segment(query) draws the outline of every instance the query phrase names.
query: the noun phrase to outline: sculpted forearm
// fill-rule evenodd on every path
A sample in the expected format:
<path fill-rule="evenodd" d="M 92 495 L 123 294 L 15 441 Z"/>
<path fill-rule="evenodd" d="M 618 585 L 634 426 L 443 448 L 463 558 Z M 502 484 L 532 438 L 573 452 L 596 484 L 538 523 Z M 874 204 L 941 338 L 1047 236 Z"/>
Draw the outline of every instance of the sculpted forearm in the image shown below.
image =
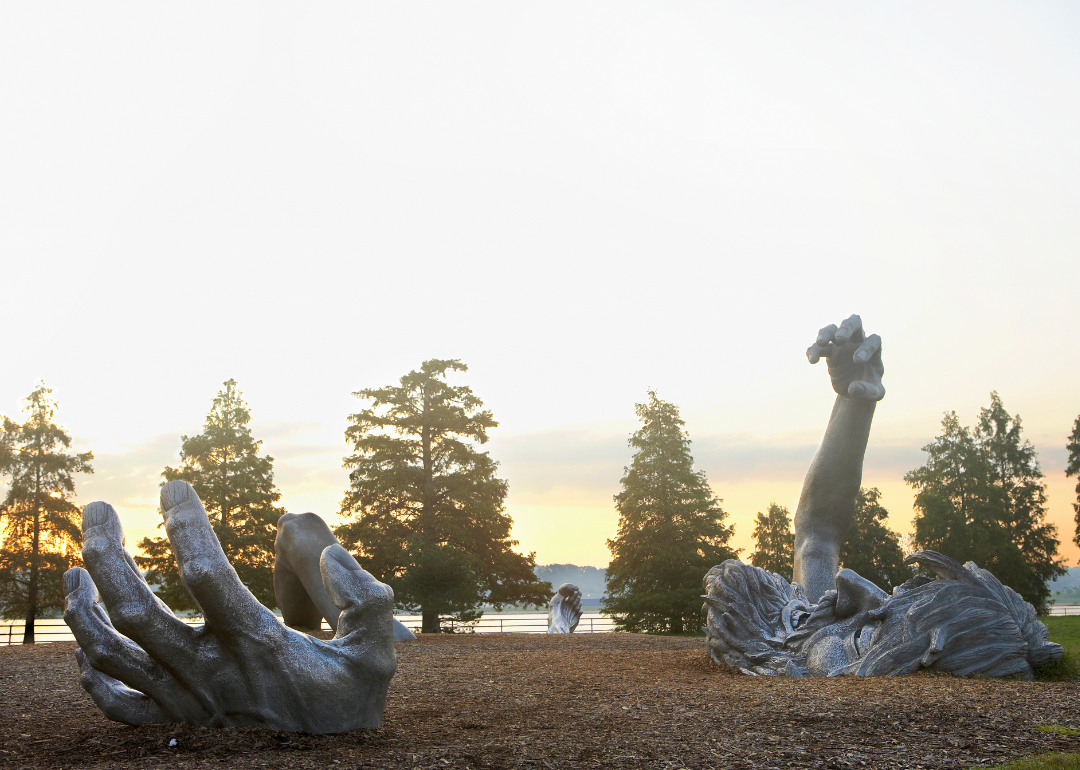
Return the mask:
<path fill-rule="evenodd" d="M 811 602 L 817 602 L 826 591 L 834 589 L 840 549 L 853 518 L 856 498 L 861 484 L 863 460 L 876 404 L 885 394 L 880 378 L 884 371 L 881 361 L 881 339 L 876 335 L 864 336 L 861 319 L 854 314 L 839 327 L 834 325 L 823 328 L 806 354 L 812 364 L 826 357 L 832 384 L 837 396 L 822 443 L 807 472 L 795 518 L 794 581 L 802 584 Z"/>
<path fill-rule="evenodd" d="M 822 443 L 807 472 L 795 518 L 794 581 L 802 584 L 815 602 L 825 591 L 835 588 L 835 575 L 839 566 L 839 552 L 853 517 L 856 497 L 861 484 L 863 460 L 876 403 L 858 400 L 838 394 Z"/>

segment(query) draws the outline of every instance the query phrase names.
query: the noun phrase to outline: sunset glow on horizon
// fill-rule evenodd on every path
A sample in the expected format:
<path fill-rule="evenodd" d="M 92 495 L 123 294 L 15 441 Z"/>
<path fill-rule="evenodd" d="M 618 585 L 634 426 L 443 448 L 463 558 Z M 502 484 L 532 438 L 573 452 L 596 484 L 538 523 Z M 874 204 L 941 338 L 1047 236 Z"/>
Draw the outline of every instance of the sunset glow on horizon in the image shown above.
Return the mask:
<path fill-rule="evenodd" d="M 332 4 L 309 8 L 243 3 L 198 6 L 7 6 L 0 15 L 0 232 L 7 318 L 20 324 L 5 336 L 0 414 L 20 420 L 22 400 L 43 377 L 78 450 L 93 450 L 95 474 L 75 477 L 79 505 L 101 498 L 116 505 L 130 547 L 156 530 L 160 471 L 179 460 L 180 436 L 197 434 L 223 380 L 237 379 L 288 509 L 334 518 L 347 484 L 345 422 L 362 405 L 352 392 L 391 384 L 429 358 L 461 358 L 470 368 L 448 379 L 471 387 L 500 422 L 486 447 L 509 483 L 513 536 L 541 562 L 605 566 L 618 519 L 613 503 L 647 387 L 681 408 L 696 458 L 736 528 L 734 545 L 750 554 L 754 516 L 773 500 L 794 512 L 805 472 L 823 433 L 834 397 L 824 365 L 810 366 L 803 353 L 821 327 L 856 313 L 883 339 L 884 387 L 867 450 L 863 485 L 880 487 L 893 530 L 910 533 L 913 495 L 902 476 L 920 465 L 948 410 L 970 426 L 996 390 L 1038 451 L 1063 558 L 1076 565 L 1073 479 L 1065 478 L 1066 439 L 1080 410 L 1077 293 L 1080 286 L 1080 5 L 1067 3 L 741 4 L 687 3 L 407 6 Z"/>

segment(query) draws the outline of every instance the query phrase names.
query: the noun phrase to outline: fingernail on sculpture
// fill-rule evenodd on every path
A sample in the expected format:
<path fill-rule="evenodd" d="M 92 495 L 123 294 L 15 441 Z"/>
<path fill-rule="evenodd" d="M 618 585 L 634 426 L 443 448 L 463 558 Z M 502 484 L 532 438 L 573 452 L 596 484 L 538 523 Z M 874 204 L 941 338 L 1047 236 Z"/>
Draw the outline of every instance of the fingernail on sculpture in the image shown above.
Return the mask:
<path fill-rule="evenodd" d="M 549 602 L 548 627 L 547 634 L 568 634 L 573 633 L 579 623 L 582 612 L 581 600 L 583 595 L 578 587 L 569 583 L 563 583 Z"/>
<path fill-rule="evenodd" d="M 100 501 L 87 505 L 83 513 L 83 557 L 86 569 L 76 568 L 65 573 L 65 619 L 81 648 L 76 654 L 81 670 L 81 683 L 108 718 L 133 725 L 160 722 L 182 722 L 213 727 L 244 726 L 314 733 L 334 733 L 380 726 L 387 690 L 397 666 L 393 643 L 393 591 L 329 545 L 306 564 L 317 564 L 319 578 L 337 613 L 335 638 L 325 642 L 286 627 L 246 589 L 225 557 L 195 490 L 184 481 L 169 481 L 161 490 L 161 504 L 168 536 L 185 587 L 202 610 L 206 625 L 194 629 L 183 622 L 153 593 L 124 547 L 124 535 L 114 508 Z"/>
<path fill-rule="evenodd" d="M 286 626 L 302 629 L 319 629 L 323 618 L 336 631 L 340 610 L 327 592 L 320 571 L 319 561 L 324 549 L 335 546 L 355 565 L 355 560 L 344 549 L 321 517 L 313 513 L 292 514 L 286 513 L 278 520 L 275 547 L 274 586 L 276 600 Z M 393 641 L 415 641 L 417 636 L 398 620 L 393 619 Z"/>
<path fill-rule="evenodd" d="M 895 589 L 892 596 L 851 570 L 838 570 L 840 549 L 853 518 L 875 403 L 884 397 L 880 336 L 864 334 L 861 318 L 854 314 L 841 324 L 823 327 L 806 353 L 811 365 L 825 357 L 836 400 L 822 443 L 807 473 L 795 518 L 794 581 L 734 559 L 712 568 L 705 577 L 706 648 L 713 660 L 750 674 L 802 676 L 905 674 L 924 668 L 952 673 L 1031 677 L 1036 667 L 1063 658 L 1063 648 L 1048 641 L 1048 632 L 1030 604 L 988 572 L 969 562 L 966 566 L 934 551 L 919 551 L 904 561 L 931 569 L 939 578 L 915 577 Z"/>

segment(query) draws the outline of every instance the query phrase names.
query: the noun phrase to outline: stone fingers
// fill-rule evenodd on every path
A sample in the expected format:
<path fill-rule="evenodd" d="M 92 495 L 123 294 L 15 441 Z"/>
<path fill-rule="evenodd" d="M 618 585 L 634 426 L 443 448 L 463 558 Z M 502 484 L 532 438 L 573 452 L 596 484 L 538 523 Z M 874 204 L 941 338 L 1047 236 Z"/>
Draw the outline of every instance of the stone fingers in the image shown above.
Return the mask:
<path fill-rule="evenodd" d="M 193 694 L 134 642 L 116 631 L 102 608 L 96 587 L 89 573 L 80 567 L 66 571 L 63 580 L 65 594 L 64 605 L 64 618 L 80 646 L 82 658 L 94 670 L 150 697 L 172 721 L 205 722 L 206 712 Z"/>
<path fill-rule="evenodd" d="M 93 668 L 82 650 L 77 650 L 76 655 L 80 668 L 80 683 L 108 719 L 134 726 L 156 723 L 175 722 L 155 701 L 144 694 L 128 687 L 119 681 Z"/>
<path fill-rule="evenodd" d="M 856 381 L 851 383 L 848 388 L 848 394 L 853 398 L 864 401 L 881 401 L 884 397 L 885 391 L 879 380 L 878 382 L 866 381 Z"/>
<path fill-rule="evenodd" d="M 190 661 L 195 651 L 195 632 L 175 616 L 153 593 L 124 547 L 124 534 L 115 510 L 105 502 L 93 502 L 84 507 L 82 520 L 83 540 L 83 560 L 97 590 L 103 600 L 115 629 L 133 640 L 157 660 L 183 666 Z"/>
<path fill-rule="evenodd" d="M 881 362 L 881 339 L 879 335 L 873 334 L 866 338 L 853 355 L 853 362 L 858 365 L 863 365 L 862 375 L 863 379 L 852 382 L 848 388 L 848 394 L 853 398 L 870 401 L 879 401 L 885 396 L 885 390 L 881 381 L 884 368 Z"/>
<path fill-rule="evenodd" d="M 868 362 L 874 357 L 880 354 L 881 346 L 881 337 L 875 333 L 867 337 L 853 354 L 853 360 L 858 363 L 864 363 Z"/>
<path fill-rule="evenodd" d="M 320 567 L 321 554 L 325 548 L 339 542 L 322 519 L 314 513 L 291 514 L 285 513 L 278 520 L 275 544 L 275 595 L 286 625 L 318 628 L 321 618 L 325 617 L 331 628 L 336 631 L 339 609 L 326 593 Z"/>
<path fill-rule="evenodd" d="M 392 652 L 393 628 L 393 591 L 364 570 L 339 543 L 325 548 L 320 556 L 320 567 L 325 588 L 332 601 L 341 611 L 338 620 L 335 639 L 342 639 L 349 643 L 357 643 L 363 639 L 370 641 L 388 640 Z"/>
<path fill-rule="evenodd" d="M 833 344 L 838 328 L 836 325 L 832 324 L 821 329 L 814 343 L 807 349 L 806 354 L 808 359 L 811 364 L 816 364 L 822 357 L 826 358 L 831 355 L 833 348 Z"/>
<path fill-rule="evenodd" d="M 859 343 L 863 341 L 863 331 L 861 318 L 858 314 L 854 314 L 840 324 L 840 326 L 835 333 L 834 338 L 836 344 L 843 345 L 849 342 Z"/>
<path fill-rule="evenodd" d="M 161 488 L 160 501 L 169 540 L 177 562 L 182 582 L 203 611 L 207 626 L 212 628 L 219 637 L 227 637 L 231 633 L 245 634 L 269 624 L 280 625 L 271 612 L 262 605 L 243 584 L 226 557 L 210 523 L 204 507 L 191 485 L 183 481 L 169 481 Z"/>

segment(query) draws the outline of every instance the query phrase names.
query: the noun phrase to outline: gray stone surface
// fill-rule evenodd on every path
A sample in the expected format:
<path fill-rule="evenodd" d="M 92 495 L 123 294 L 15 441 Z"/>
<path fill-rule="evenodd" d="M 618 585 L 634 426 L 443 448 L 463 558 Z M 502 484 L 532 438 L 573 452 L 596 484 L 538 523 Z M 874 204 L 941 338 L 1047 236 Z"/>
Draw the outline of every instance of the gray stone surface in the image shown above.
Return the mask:
<path fill-rule="evenodd" d="M 838 570 L 840 548 L 853 518 L 855 501 L 861 482 L 863 460 L 876 403 L 884 397 L 880 337 L 864 333 L 860 317 L 854 314 L 840 325 L 824 327 L 806 353 L 811 365 L 826 357 L 836 399 L 823 441 L 807 472 L 795 519 L 794 584 L 776 574 L 731 559 L 711 569 L 704 579 L 707 649 L 713 659 L 751 674 L 775 675 L 902 674 L 926 668 L 960 674 L 1031 677 L 1034 668 L 1063 656 L 1061 646 L 1048 642 L 1048 633 L 1030 605 L 986 571 L 971 563 L 964 565 L 933 551 L 920 551 L 906 560 L 934 571 L 939 579 L 915 577 L 889 594 L 849 569 Z"/>
<path fill-rule="evenodd" d="M 548 627 L 548 634 L 569 634 L 574 632 L 580 620 L 582 612 L 582 594 L 577 586 L 569 583 L 563 583 L 549 602 Z"/>
<path fill-rule="evenodd" d="M 905 560 L 936 572 L 937 580 L 917 576 L 888 594 L 850 570 L 838 571 L 835 590 L 827 592 L 816 605 L 809 602 L 800 584 L 791 584 L 778 575 L 732 559 L 711 569 L 705 579 L 706 647 L 715 662 L 732 666 L 748 674 L 806 676 L 909 674 L 924 668 L 961 675 L 1018 676 L 1030 679 L 1035 668 L 1062 658 L 1063 648 L 1048 641 L 1047 629 L 1036 617 L 1033 607 L 988 572 L 971 563 L 964 565 L 933 551 L 920 551 Z"/>
<path fill-rule="evenodd" d="M 124 535 L 114 508 L 103 502 L 90 503 L 83 510 L 83 557 L 86 568 L 71 569 L 64 575 L 65 617 L 78 642 L 82 684 L 108 718 L 134 725 L 156 722 L 181 722 L 210 726 L 255 726 L 278 730 L 329 733 L 380 725 L 389 683 L 396 670 L 392 622 L 393 592 L 364 571 L 340 545 L 329 546 L 320 553 L 319 568 L 328 595 L 339 613 L 335 638 L 325 642 L 286 627 L 245 588 L 223 553 L 197 494 L 187 482 L 171 481 L 161 489 L 161 510 L 184 585 L 203 611 L 205 625 L 195 629 L 180 621 L 153 593 L 124 547 Z"/>
<path fill-rule="evenodd" d="M 324 584 L 320 568 L 321 553 L 329 546 L 340 544 L 324 521 L 314 513 L 291 514 L 286 512 L 278 521 L 275 543 L 274 587 L 276 600 L 287 626 L 302 629 L 319 629 L 323 617 L 336 632 L 340 610 L 331 599 Z M 393 619 L 395 641 L 415 641 L 417 636 L 398 620 Z"/>

